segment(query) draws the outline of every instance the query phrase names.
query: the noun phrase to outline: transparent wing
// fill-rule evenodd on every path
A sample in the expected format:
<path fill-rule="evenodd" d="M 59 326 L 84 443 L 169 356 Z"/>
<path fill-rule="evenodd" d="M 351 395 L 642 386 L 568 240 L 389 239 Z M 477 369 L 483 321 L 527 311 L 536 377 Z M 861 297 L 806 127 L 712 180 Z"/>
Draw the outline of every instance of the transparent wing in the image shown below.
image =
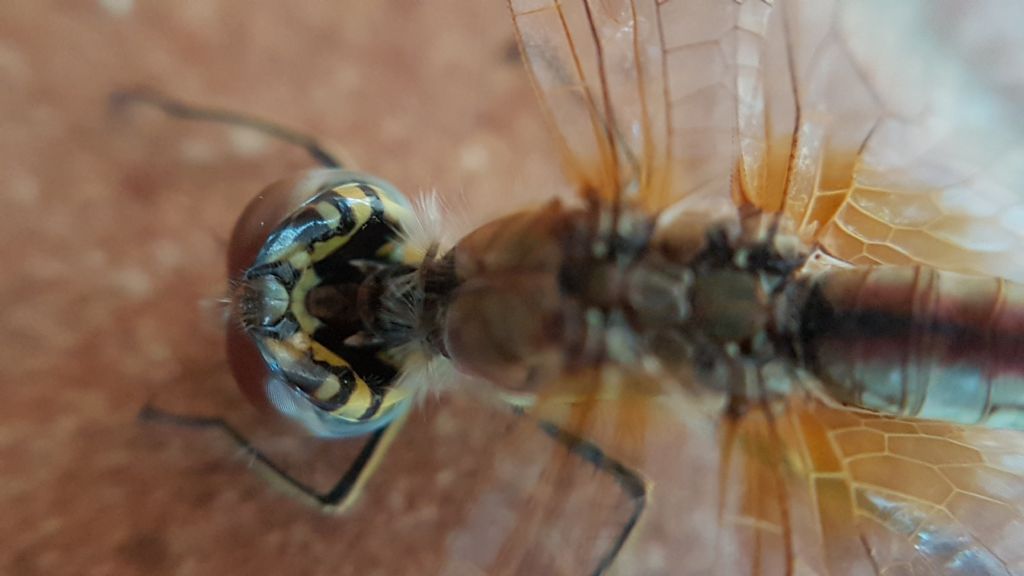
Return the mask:
<path fill-rule="evenodd" d="M 1020 528 L 1024 517 L 1021 469 L 1006 456 L 1020 452 L 1022 435 L 969 430 L 949 425 L 901 421 L 853 413 L 810 402 L 792 401 L 783 412 L 770 416 L 761 411 L 746 415 L 720 442 L 732 442 L 734 456 L 717 464 L 727 470 L 720 485 L 728 504 L 719 529 L 724 541 L 739 544 L 736 564 L 722 573 L 801 574 L 1019 574 L 1024 567 L 1020 546 L 1024 538 Z"/>
<path fill-rule="evenodd" d="M 913 263 L 1022 278 L 1020 239 L 1022 87 L 1017 8 L 996 2 L 966 10 L 951 2 L 803 2 L 510 0 L 516 27 L 543 105 L 555 126 L 569 170 L 587 192 L 615 202 L 623 196 L 655 209 L 701 196 L 783 212 L 793 232 L 854 264 Z M 542 404 L 534 415 L 592 443 L 644 478 L 650 491 L 643 515 L 613 564 L 611 572 L 629 574 L 1024 574 L 1024 476 L 1019 457 L 1024 446 L 1022 434 L 878 417 L 795 398 L 779 409 L 755 408 L 734 419 L 656 397 L 613 397 L 599 379 L 582 401 Z M 589 470 L 571 450 L 543 445 L 538 435 L 518 444 L 519 456 L 538 464 L 518 470 L 496 451 L 480 485 L 509 485 L 495 480 L 522 477 L 520 498 L 506 499 L 489 490 L 472 495 L 479 511 L 457 534 L 481 573 L 590 573 L 631 515 L 631 499 L 605 470 Z M 580 392 L 580 383 L 560 383 L 549 398 L 562 400 Z M 469 542 L 491 528 L 493 546 L 473 549 Z M 619 390 L 651 389 L 655 384 L 633 380 L 618 384 Z"/>
<path fill-rule="evenodd" d="M 612 574 L 846 575 L 851 574 L 1024 574 L 1024 470 L 1019 456 L 1024 448 L 1024 435 L 878 417 L 825 406 L 813 400 L 794 399 L 769 413 L 759 408 L 733 419 L 687 410 L 685 416 L 663 397 L 595 394 L 588 399 L 539 406 L 533 415 L 592 441 L 610 458 L 637 472 L 647 488 L 646 503 L 635 527 L 609 567 Z M 471 563 L 480 574 L 591 574 L 615 543 L 636 508 L 636 501 L 614 476 L 540 434 L 525 428 L 516 431 L 482 464 L 480 490 L 466 495 L 476 511 L 448 541 L 463 543 L 451 560 Z M 633 380 L 618 383 L 652 390 L 653 383 Z M 490 546 L 481 546 L 481 534 L 490 534 Z M 595 388 L 609 390 L 608 382 L 597 382 Z"/>
<path fill-rule="evenodd" d="M 1019 433 L 966 428 L 947 424 L 903 421 L 809 406 L 798 409 L 790 419 L 793 430 L 799 430 L 807 461 L 813 463 L 809 487 L 817 496 L 819 514 L 833 522 L 821 522 L 822 533 L 838 536 L 829 540 L 826 559 L 844 560 L 860 543 L 864 556 L 861 562 L 892 573 L 1019 574 L 1024 570 L 1024 531 L 1024 478 L 1019 456 L 1024 445 L 1024 437 Z"/>
<path fill-rule="evenodd" d="M 463 543 L 454 558 L 471 562 L 479 574 L 551 574 L 562 575 L 619 574 L 675 574 L 679 569 L 675 555 L 665 551 L 689 547 L 682 524 L 697 526 L 699 521 L 673 499 L 677 496 L 692 493 L 686 484 L 660 484 L 665 475 L 660 473 L 694 457 L 685 432 L 698 421 L 684 422 L 656 396 L 632 394 L 639 389 L 654 392 L 659 384 L 608 370 L 596 370 L 547 384 L 540 400 L 521 421 L 521 427 L 509 433 L 507 441 L 495 446 L 491 458 L 483 462 L 478 491 L 466 495 L 477 510 L 450 540 Z M 481 534 L 488 533 L 494 538 L 489 546 L 479 546 Z M 673 509 L 665 514 L 656 512 L 670 505 Z M 687 497 L 682 500 L 691 505 L 699 500 Z"/>
<path fill-rule="evenodd" d="M 626 200 L 651 209 L 660 209 L 680 199 L 698 194 L 729 198 L 740 145 L 753 157 L 765 138 L 737 138 L 738 115 L 750 116 L 752 111 L 740 108 L 752 101 L 736 97 L 760 87 L 744 70 L 755 70 L 770 5 L 758 2 L 651 0 L 509 0 L 523 52 L 545 110 L 556 131 L 570 176 L 580 183 L 583 195 L 594 194 L 613 201 Z"/>
<path fill-rule="evenodd" d="M 770 212 L 784 208 L 793 231 L 853 264 L 919 263 L 941 268 L 1024 279 L 1024 209 L 1021 183 L 1024 179 L 1024 65 L 1024 38 L 1013 24 L 1024 18 L 1024 5 L 992 0 L 964 8 L 957 2 L 757 2 L 654 0 L 510 0 L 523 50 L 542 102 L 557 131 L 568 169 L 585 192 L 616 200 L 623 194 L 652 209 L 694 196 L 750 202 Z"/>
<path fill-rule="evenodd" d="M 770 421 L 762 413 L 746 417 L 736 432 L 737 446 L 749 447 L 729 469 L 745 472 L 745 481 L 730 492 L 743 495 L 736 500 L 739 518 L 781 549 L 772 555 L 776 568 L 768 573 L 865 574 L 1018 574 L 1024 567 L 1020 546 L 1024 538 L 1019 528 L 1024 518 L 1021 470 L 1007 455 L 1020 453 L 1022 435 L 970 430 L 948 425 L 891 420 L 795 401 Z M 757 446 L 778 446 L 778 450 L 749 450 Z M 774 495 L 776 507 L 762 503 Z M 763 476 L 769 480 L 758 485 L 751 481 Z"/>
<path fill-rule="evenodd" d="M 943 1 L 880 2 L 777 2 L 768 31 L 763 71 L 764 89 L 751 91 L 751 102 L 740 108 L 757 109 L 763 94 L 767 140 L 792 153 L 776 155 L 763 171 L 771 176 L 766 187 L 751 183 L 743 188 L 753 202 L 769 210 L 783 207 L 796 231 L 809 242 L 818 242 L 832 254 L 856 264 L 923 264 L 939 268 L 1023 279 L 1024 213 L 1024 65 L 1024 36 L 1014 24 L 1024 18 L 1024 5 L 997 1 L 973 3 L 969 8 L 960 3 Z M 743 166 L 761 161 L 744 148 Z"/>

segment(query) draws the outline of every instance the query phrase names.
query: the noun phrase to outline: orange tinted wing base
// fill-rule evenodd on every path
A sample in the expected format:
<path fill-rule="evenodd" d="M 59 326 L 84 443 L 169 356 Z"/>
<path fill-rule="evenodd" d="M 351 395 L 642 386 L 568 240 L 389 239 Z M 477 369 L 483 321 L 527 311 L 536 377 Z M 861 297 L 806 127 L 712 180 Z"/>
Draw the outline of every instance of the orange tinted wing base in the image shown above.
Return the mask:
<path fill-rule="evenodd" d="M 629 395 L 629 379 L 641 390 L 651 390 L 655 384 L 637 376 L 624 380 L 616 376 L 617 396 L 597 378 L 591 394 L 570 402 L 565 394 L 554 393 L 535 407 L 532 416 L 557 423 L 564 430 L 590 440 L 609 456 L 637 473 L 648 488 L 648 504 L 629 540 L 611 565 L 610 574 L 776 574 L 1016 574 L 1024 570 L 1024 481 L 1018 455 L 1024 451 L 1024 434 L 975 429 L 928 422 L 913 422 L 826 406 L 815 400 L 795 397 L 771 410 L 758 406 L 735 418 L 680 409 L 671 399 L 650 394 Z M 545 450 L 519 456 L 540 462 L 535 486 L 527 503 L 515 512 L 517 530 L 504 546 L 503 565 L 552 540 L 562 542 L 565 574 L 593 563 L 630 515 L 630 498 L 614 478 L 581 462 L 570 450 L 549 445 Z M 537 437 L 518 448 L 542 446 Z M 579 382 L 566 387 L 579 392 Z"/>

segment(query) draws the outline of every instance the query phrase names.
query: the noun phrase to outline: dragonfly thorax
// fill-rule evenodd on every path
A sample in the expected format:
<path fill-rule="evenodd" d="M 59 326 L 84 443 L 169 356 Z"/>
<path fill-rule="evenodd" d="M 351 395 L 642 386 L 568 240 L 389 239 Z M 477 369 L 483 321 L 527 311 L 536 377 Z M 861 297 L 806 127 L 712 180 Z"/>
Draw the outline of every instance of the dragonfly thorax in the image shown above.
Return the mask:
<path fill-rule="evenodd" d="M 552 203 L 537 211 L 514 214 L 474 231 L 455 247 L 450 258 L 453 291 L 442 299 L 446 302 L 437 331 L 443 335 L 444 354 L 453 360 L 456 368 L 520 392 L 562 374 L 610 362 L 632 368 L 651 358 L 670 366 L 684 362 L 713 370 L 720 364 L 773 355 L 773 313 L 782 284 L 800 262 L 784 256 L 767 243 L 747 240 L 723 227 L 714 227 L 705 234 L 668 239 L 654 237 L 654 221 L 625 209 L 610 215 L 597 206 L 581 210 Z"/>

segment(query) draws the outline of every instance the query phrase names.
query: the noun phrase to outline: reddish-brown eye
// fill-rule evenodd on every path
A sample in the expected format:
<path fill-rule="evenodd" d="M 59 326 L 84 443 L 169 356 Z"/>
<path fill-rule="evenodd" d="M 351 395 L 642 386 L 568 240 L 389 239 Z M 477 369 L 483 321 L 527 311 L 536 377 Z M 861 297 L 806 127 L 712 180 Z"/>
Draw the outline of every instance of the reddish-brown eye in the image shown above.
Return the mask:
<path fill-rule="evenodd" d="M 268 368 L 257 347 L 249 335 L 245 333 L 240 324 L 232 318 L 227 328 L 226 342 L 227 356 L 232 375 L 242 393 L 253 405 L 262 410 L 272 411 L 272 407 L 267 396 L 267 380 L 270 374 Z"/>
<path fill-rule="evenodd" d="M 250 201 L 238 219 L 233 230 L 228 247 L 227 272 L 234 292 L 246 271 L 251 267 L 270 234 L 303 203 L 316 193 L 325 182 L 338 177 L 339 170 L 314 170 L 275 182 L 264 189 Z M 226 347 L 229 364 L 236 382 L 243 393 L 252 403 L 261 408 L 270 409 L 266 387 L 269 370 L 256 344 L 244 330 L 236 308 L 232 306 L 227 331 Z"/>

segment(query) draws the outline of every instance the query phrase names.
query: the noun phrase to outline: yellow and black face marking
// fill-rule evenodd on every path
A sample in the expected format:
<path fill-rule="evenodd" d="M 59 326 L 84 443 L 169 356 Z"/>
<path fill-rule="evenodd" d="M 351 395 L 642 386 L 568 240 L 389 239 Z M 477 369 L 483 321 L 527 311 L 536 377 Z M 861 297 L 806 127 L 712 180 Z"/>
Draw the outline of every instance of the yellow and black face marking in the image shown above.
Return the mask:
<path fill-rule="evenodd" d="M 375 274 L 391 276 L 412 273 L 423 255 L 410 252 L 399 240 L 403 221 L 410 216 L 410 206 L 403 196 L 385 182 L 364 175 L 341 170 L 317 172 L 311 196 L 273 228 L 252 263 L 237 280 L 233 290 L 234 312 L 246 333 L 253 338 L 269 369 L 263 391 L 272 406 L 320 436 L 356 436 L 379 428 L 396 418 L 404 404 L 405 394 L 393 387 L 401 369 L 391 349 L 399 343 L 365 329 L 378 305 L 372 287 Z"/>

